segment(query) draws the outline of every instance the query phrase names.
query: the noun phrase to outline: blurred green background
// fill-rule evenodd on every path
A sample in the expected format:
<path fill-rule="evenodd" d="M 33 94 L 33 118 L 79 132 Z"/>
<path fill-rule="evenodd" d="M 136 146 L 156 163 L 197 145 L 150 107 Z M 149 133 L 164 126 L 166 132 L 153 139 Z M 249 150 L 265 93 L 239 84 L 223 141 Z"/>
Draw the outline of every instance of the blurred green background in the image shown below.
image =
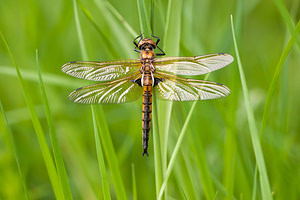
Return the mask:
<path fill-rule="evenodd" d="M 77 88 L 91 83 L 71 77 L 61 72 L 61 66 L 66 62 L 83 59 L 76 26 L 73 1 L 0 0 L 0 30 L 4 36 L 20 69 L 30 96 L 39 119 L 49 147 L 52 152 L 47 120 L 38 83 L 38 75 L 36 65 L 36 48 L 39 53 L 39 63 L 57 136 L 64 161 L 70 189 L 74 199 L 105 199 L 103 188 L 106 180 L 112 200 L 119 198 L 112 167 L 108 165 L 110 157 L 101 137 L 104 156 L 105 170 L 107 177 L 103 179 L 99 169 L 95 141 L 93 119 L 90 106 L 76 104 L 68 101 L 68 94 Z M 285 8 L 295 25 L 300 17 L 300 0 L 272 1 L 178 0 L 154 1 L 151 21 L 154 35 L 161 37 L 160 47 L 165 51 L 167 56 L 174 56 L 172 48 L 172 36 L 178 36 L 179 40 L 174 41 L 174 47 L 180 56 L 189 56 L 225 52 L 237 57 L 234 49 L 230 21 L 232 13 L 242 63 L 248 86 L 251 105 L 254 112 L 258 133 L 260 131 L 267 95 L 276 67 L 291 36 L 287 21 L 282 17 L 280 10 Z M 232 93 L 229 97 L 217 100 L 198 102 L 194 109 L 168 181 L 163 199 L 262 199 L 263 193 L 259 180 L 260 173 L 256 171 L 256 159 L 253 148 L 238 69 L 236 62 L 211 74 L 208 79 L 225 84 L 231 89 Z M 5 112 L 0 117 L 0 199 L 47 199 L 62 198 L 54 192 L 47 169 L 16 71 L 2 39 L 0 45 L 0 98 Z M 154 156 L 153 136 L 151 132 L 149 144 L 149 157 L 142 157 L 141 114 L 142 105 L 140 100 L 128 104 L 96 106 L 96 110 L 104 113 L 104 121 L 99 119 L 100 127 L 107 127 L 112 140 L 117 160 L 116 167 L 122 177 L 118 179 L 128 199 L 156 199 L 161 185 L 156 179 L 164 176 L 167 164 L 191 107 L 193 102 L 173 102 L 171 113 L 163 113 L 166 102 L 158 102 L 159 136 L 163 142 L 165 131 L 160 129 L 169 129 L 166 148 L 169 156 L 162 161 L 162 175 L 158 175 L 159 158 Z M 269 182 L 274 199 L 300 199 L 300 119 L 300 95 L 300 58 L 299 43 L 295 43 L 283 65 L 270 108 L 266 114 L 268 118 L 261 142 Z M 138 58 L 138 54 L 133 51 L 132 40 L 141 32 L 137 0 L 120 1 L 114 0 L 83 0 L 76 3 L 88 60 L 101 61 L 129 58 Z M 17 167 L 14 152 L 16 152 L 23 178 L 22 179 Z M 170 114 L 170 127 L 165 125 L 165 118 Z M 145 1 L 146 11 L 150 10 L 150 1 Z M 7 116 L 8 125 L 4 123 L 4 116 Z"/>

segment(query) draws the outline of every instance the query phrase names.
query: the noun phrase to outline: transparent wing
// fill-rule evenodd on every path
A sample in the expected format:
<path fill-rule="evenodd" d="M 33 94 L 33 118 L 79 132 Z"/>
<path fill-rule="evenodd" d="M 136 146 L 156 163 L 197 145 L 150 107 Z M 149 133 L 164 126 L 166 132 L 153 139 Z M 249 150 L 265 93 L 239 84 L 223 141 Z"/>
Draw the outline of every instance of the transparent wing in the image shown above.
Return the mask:
<path fill-rule="evenodd" d="M 124 78 L 112 82 L 102 83 L 88 86 L 74 90 L 69 96 L 70 100 L 77 103 L 88 104 L 115 104 L 128 102 L 136 100 L 142 96 L 142 88 L 137 84 L 132 82 L 133 78 Z M 135 79 L 142 75 L 136 74 Z"/>
<path fill-rule="evenodd" d="M 135 72 L 139 70 L 140 61 L 135 59 L 128 59 L 124 60 L 120 60 L 104 62 L 96 62 L 78 61 L 66 63 L 66 64 L 62 66 L 62 71 L 69 75 L 79 78 L 96 81 L 109 81 L 124 77 Z"/>
<path fill-rule="evenodd" d="M 159 95 L 159 98 L 166 100 L 177 101 L 185 101 L 204 100 L 215 99 L 228 96 L 230 93 L 230 89 L 224 85 L 218 83 L 200 80 L 180 78 L 179 77 L 171 76 L 161 73 L 156 73 L 156 77 L 161 79 L 162 78 L 165 80 L 161 82 L 155 87 L 155 89 Z"/>
<path fill-rule="evenodd" d="M 160 71 L 167 72 L 177 75 L 200 75 L 208 73 L 219 69 L 233 62 L 234 58 L 231 55 L 222 53 L 217 53 L 219 54 L 213 54 L 201 56 L 191 57 L 170 57 L 158 58 L 154 60 L 156 70 Z"/>

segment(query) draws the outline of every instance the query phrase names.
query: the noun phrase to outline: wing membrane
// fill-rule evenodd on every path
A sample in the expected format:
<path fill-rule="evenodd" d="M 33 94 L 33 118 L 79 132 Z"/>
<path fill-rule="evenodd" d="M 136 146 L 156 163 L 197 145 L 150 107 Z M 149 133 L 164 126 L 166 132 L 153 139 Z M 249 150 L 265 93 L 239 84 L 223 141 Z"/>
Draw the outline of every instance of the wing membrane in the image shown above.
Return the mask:
<path fill-rule="evenodd" d="M 171 78 L 165 78 L 169 75 L 164 75 L 160 73 L 157 73 L 157 77 L 164 78 L 164 81 L 160 82 L 155 88 L 161 99 L 175 101 L 185 101 L 204 100 L 215 99 L 228 96 L 230 93 L 230 89 L 224 85 L 218 83 L 207 81 L 191 79 L 179 78 L 174 77 L 176 76 L 168 76 Z"/>
<path fill-rule="evenodd" d="M 62 66 L 62 71 L 69 75 L 79 78 L 95 81 L 109 81 L 124 77 L 135 72 L 139 69 L 140 61 L 135 59 L 128 59 L 124 60 L 120 60 L 104 62 L 94 62 L 78 61 L 66 63 L 66 64 Z"/>
<path fill-rule="evenodd" d="M 218 53 L 220 54 L 213 54 L 201 56 L 191 57 L 170 57 L 158 58 L 154 61 L 156 70 L 165 72 L 169 72 L 176 75 L 200 75 L 208 73 L 219 69 L 229 64 L 234 60 L 232 56 L 228 54 L 224 54 Z"/>
<path fill-rule="evenodd" d="M 137 99 L 142 96 L 142 87 L 135 83 L 131 82 L 132 79 L 125 78 L 111 82 L 97 84 L 88 86 L 74 90 L 69 96 L 69 99 L 77 103 L 88 104 L 110 104 L 123 103 L 133 101 Z M 136 74 L 135 79 L 142 75 Z"/>

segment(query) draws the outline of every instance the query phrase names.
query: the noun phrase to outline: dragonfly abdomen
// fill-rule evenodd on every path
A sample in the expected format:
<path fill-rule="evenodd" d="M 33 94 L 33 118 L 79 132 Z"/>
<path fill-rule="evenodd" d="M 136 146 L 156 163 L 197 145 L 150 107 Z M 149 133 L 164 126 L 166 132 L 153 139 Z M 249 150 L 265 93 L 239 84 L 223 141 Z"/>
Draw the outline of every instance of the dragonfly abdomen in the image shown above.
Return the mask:
<path fill-rule="evenodd" d="M 152 104 L 152 79 L 150 73 L 148 77 L 146 73 L 144 79 L 144 83 L 149 83 L 145 85 L 143 85 L 143 99 L 142 118 L 142 123 L 143 141 L 143 147 L 144 151 L 143 152 L 143 156 L 145 153 L 148 157 L 148 151 L 147 153 L 149 136 L 151 120 Z"/>

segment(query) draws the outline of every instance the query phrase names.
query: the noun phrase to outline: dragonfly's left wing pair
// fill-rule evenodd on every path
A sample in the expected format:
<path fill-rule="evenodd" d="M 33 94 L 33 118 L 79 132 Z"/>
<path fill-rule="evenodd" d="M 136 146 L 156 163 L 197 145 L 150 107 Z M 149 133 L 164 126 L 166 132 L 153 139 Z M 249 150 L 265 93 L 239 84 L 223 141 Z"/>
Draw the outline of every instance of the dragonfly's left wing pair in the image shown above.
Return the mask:
<path fill-rule="evenodd" d="M 127 59 L 125 60 L 120 60 L 104 62 L 96 62 L 78 61 L 67 63 L 62 67 L 62 71 L 72 76 L 83 79 L 103 82 L 100 83 L 76 89 L 69 95 L 69 99 L 77 103 L 92 104 L 114 104 L 128 102 L 136 100 L 141 96 L 142 88 L 136 84 L 129 80 L 137 79 L 140 75 L 139 69 L 140 65 L 140 61 L 136 59 Z"/>
<path fill-rule="evenodd" d="M 122 60 L 105 62 L 73 62 L 65 64 L 62 68 L 62 71 L 72 76 L 88 80 L 98 81 L 103 82 L 97 84 L 80 88 L 72 92 L 69 96 L 70 100 L 78 103 L 93 104 L 109 104 L 129 102 L 136 100 L 141 97 L 142 91 L 142 87 L 132 81 L 141 78 L 139 70 L 141 60 L 133 59 Z M 212 82 L 178 77 L 175 75 L 196 75 L 205 74 L 223 67 L 231 63 L 234 59 L 228 54 L 211 54 L 211 55 L 192 57 L 173 57 L 159 58 L 155 59 L 154 63 L 156 70 L 153 76 L 163 81 L 159 82 L 155 89 L 160 98 L 165 100 L 180 101 L 203 100 L 224 97 L 230 94 L 230 90 L 224 85 Z"/>

